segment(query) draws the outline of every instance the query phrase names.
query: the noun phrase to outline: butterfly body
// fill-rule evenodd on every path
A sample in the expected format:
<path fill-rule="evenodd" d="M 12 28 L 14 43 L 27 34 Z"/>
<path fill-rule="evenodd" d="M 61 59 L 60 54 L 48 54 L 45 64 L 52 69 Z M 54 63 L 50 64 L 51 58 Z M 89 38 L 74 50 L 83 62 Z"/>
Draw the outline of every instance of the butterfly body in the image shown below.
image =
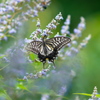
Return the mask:
<path fill-rule="evenodd" d="M 38 56 L 39 60 L 44 63 L 45 63 L 47 59 L 51 62 L 55 61 L 53 60 L 56 59 L 58 53 L 57 49 L 54 49 L 53 52 L 48 55 L 45 56 L 40 54 L 39 52 Z"/>
<path fill-rule="evenodd" d="M 45 40 L 43 38 L 42 41 L 33 41 L 28 44 L 26 48 L 27 50 L 32 52 L 38 55 L 39 60 L 44 63 L 43 64 L 47 63 L 46 62 L 46 58 L 47 59 L 51 62 L 54 63 L 54 61 L 56 58 L 59 50 L 71 41 L 70 38 L 63 36 L 59 36 L 61 37 L 56 37 Z"/>

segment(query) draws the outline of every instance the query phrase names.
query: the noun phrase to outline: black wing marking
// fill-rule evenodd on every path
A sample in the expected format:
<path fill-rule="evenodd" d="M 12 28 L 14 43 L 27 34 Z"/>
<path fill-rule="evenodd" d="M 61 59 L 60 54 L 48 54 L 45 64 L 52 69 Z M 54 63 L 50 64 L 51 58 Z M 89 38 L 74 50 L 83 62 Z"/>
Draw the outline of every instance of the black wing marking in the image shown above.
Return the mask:
<path fill-rule="evenodd" d="M 45 41 L 45 42 L 47 45 L 51 45 L 52 47 L 58 49 L 56 50 L 60 50 L 60 49 L 71 41 L 71 39 L 67 37 L 61 36 L 62 37 L 57 37 L 51 38 Z"/>
<path fill-rule="evenodd" d="M 33 41 L 29 43 L 28 43 L 26 47 L 25 46 L 26 50 L 27 50 L 32 52 L 36 54 L 38 54 L 40 52 L 40 48 L 42 44 L 42 42 L 40 41 Z"/>

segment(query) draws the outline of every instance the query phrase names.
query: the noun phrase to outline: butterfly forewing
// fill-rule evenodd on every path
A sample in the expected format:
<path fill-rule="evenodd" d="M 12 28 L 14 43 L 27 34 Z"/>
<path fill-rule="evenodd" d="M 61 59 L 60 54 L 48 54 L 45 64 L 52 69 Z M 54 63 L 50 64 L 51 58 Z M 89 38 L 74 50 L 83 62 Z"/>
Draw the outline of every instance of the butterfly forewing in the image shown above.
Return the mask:
<path fill-rule="evenodd" d="M 62 36 L 63 37 L 56 37 L 49 39 L 45 41 L 46 43 L 47 44 L 53 46 L 51 47 L 58 49 L 56 50 L 60 50 L 60 49 L 71 41 L 70 38 Z"/>
<path fill-rule="evenodd" d="M 26 47 L 26 50 L 30 51 L 36 54 L 38 54 L 40 52 L 40 48 L 42 44 L 42 42 L 40 41 L 33 41 L 29 43 L 28 43 Z"/>

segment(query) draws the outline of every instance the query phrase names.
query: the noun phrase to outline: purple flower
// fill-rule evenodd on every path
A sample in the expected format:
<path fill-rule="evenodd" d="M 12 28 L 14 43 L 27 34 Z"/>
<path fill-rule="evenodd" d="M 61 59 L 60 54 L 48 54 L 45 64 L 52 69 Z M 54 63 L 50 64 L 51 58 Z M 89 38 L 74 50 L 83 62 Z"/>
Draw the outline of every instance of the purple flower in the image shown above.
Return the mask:
<path fill-rule="evenodd" d="M 84 29 L 85 28 L 85 24 L 83 23 L 79 23 L 78 26 L 78 28 L 80 28 Z"/>
<path fill-rule="evenodd" d="M 71 51 L 66 51 L 66 53 L 64 53 L 68 56 L 71 56 L 71 54 L 72 56 Z"/>
<path fill-rule="evenodd" d="M 14 12 L 15 10 L 12 6 L 8 5 L 10 6 L 6 6 L 6 8 L 9 12 L 10 11 Z"/>
<path fill-rule="evenodd" d="M 6 25 L 7 23 L 6 19 L 5 21 L 4 19 L 3 24 Z"/>
<path fill-rule="evenodd" d="M 74 29 L 74 33 L 79 34 L 81 34 L 81 31 L 78 29 Z"/>
<path fill-rule="evenodd" d="M 7 14 L 7 18 L 11 18 L 11 15 Z"/>
<path fill-rule="evenodd" d="M 13 34 L 11 33 L 16 33 L 16 30 L 14 28 L 8 31 L 10 32 L 8 33 Z"/>
<path fill-rule="evenodd" d="M 60 13 L 54 18 L 57 20 L 62 20 L 63 18 L 61 13 Z"/>

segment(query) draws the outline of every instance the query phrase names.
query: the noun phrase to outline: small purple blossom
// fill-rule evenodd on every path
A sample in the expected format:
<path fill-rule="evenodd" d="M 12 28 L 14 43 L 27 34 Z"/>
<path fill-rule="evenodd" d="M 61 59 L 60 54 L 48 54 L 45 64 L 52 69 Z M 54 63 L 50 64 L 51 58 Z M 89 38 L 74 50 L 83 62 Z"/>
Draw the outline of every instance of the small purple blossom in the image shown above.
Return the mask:
<path fill-rule="evenodd" d="M 11 15 L 7 14 L 7 18 L 11 18 Z"/>
<path fill-rule="evenodd" d="M 4 19 L 3 24 L 6 25 L 7 23 L 6 19 L 5 21 Z"/>
<path fill-rule="evenodd" d="M 71 47 L 71 43 L 68 43 L 67 46 L 70 47 Z"/>
<path fill-rule="evenodd" d="M 22 26 L 22 23 L 18 21 L 15 23 L 19 26 Z"/>
<path fill-rule="evenodd" d="M 72 44 L 77 45 L 77 41 L 73 40 L 72 43 Z"/>
<path fill-rule="evenodd" d="M 46 75 L 46 71 L 42 70 L 41 74 L 42 72 L 42 75 Z"/>
<path fill-rule="evenodd" d="M 81 21 L 78 25 L 78 29 L 82 29 L 81 30 L 85 29 L 85 20 L 82 16 L 81 19 L 80 17 Z"/>
<path fill-rule="evenodd" d="M 62 14 L 60 13 L 55 17 L 56 21 L 57 19 L 58 21 L 63 19 Z"/>
<path fill-rule="evenodd" d="M 86 47 L 86 43 L 80 43 L 81 48 L 82 47 Z"/>
<path fill-rule="evenodd" d="M 0 37 L 4 35 L 3 33 L 0 33 Z"/>
<path fill-rule="evenodd" d="M 66 51 L 66 53 L 64 53 L 68 56 L 71 56 L 71 54 L 72 56 L 71 51 Z"/>
<path fill-rule="evenodd" d="M 12 11 L 14 14 L 15 10 L 13 6 L 11 6 L 7 5 L 6 8 L 8 11 Z"/>
<path fill-rule="evenodd" d="M 74 33 L 79 34 L 80 36 L 81 32 L 79 29 L 78 29 L 74 29 Z"/>
<path fill-rule="evenodd" d="M 75 51 L 73 52 L 78 53 L 78 49 L 74 47 L 70 47 L 72 48 L 69 50 Z"/>
<path fill-rule="evenodd" d="M 42 33 L 42 29 L 36 29 L 37 34 Z"/>
<path fill-rule="evenodd" d="M 9 39 L 7 38 L 9 37 L 5 36 L 2 38 L 6 41 Z"/>
<path fill-rule="evenodd" d="M 14 28 L 10 30 L 9 31 L 10 34 L 18 32 L 14 29 Z"/>
<path fill-rule="evenodd" d="M 61 33 L 64 34 L 69 34 L 71 32 L 68 31 L 69 27 L 67 26 L 62 26 Z"/>
<path fill-rule="evenodd" d="M 23 80 L 27 80 L 28 79 L 27 76 L 24 76 Z"/>
<path fill-rule="evenodd" d="M 43 30 L 42 36 L 48 36 L 48 35 L 46 31 L 47 30 Z"/>
<path fill-rule="evenodd" d="M 6 62 L 10 62 L 8 58 L 7 57 L 3 57 L 3 58 Z"/>
<path fill-rule="evenodd" d="M 64 25 L 63 25 L 61 30 L 61 34 L 65 36 L 68 34 L 70 34 L 69 28 L 70 22 L 70 15 L 68 15 L 65 22 L 64 21 Z"/>
<path fill-rule="evenodd" d="M 66 21 L 63 23 L 66 25 L 70 25 L 70 17 L 72 16 L 68 15 Z"/>
<path fill-rule="evenodd" d="M 80 28 L 84 29 L 85 28 L 85 24 L 81 23 L 79 25 L 78 23 L 78 28 Z"/>
<path fill-rule="evenodd" d="M 48 24 L 47 29 L 48 27 L 51 31 L 51 29 L 56 29 L 56 25 L 55 25 L 51 23 L 52 24 Z"/>

